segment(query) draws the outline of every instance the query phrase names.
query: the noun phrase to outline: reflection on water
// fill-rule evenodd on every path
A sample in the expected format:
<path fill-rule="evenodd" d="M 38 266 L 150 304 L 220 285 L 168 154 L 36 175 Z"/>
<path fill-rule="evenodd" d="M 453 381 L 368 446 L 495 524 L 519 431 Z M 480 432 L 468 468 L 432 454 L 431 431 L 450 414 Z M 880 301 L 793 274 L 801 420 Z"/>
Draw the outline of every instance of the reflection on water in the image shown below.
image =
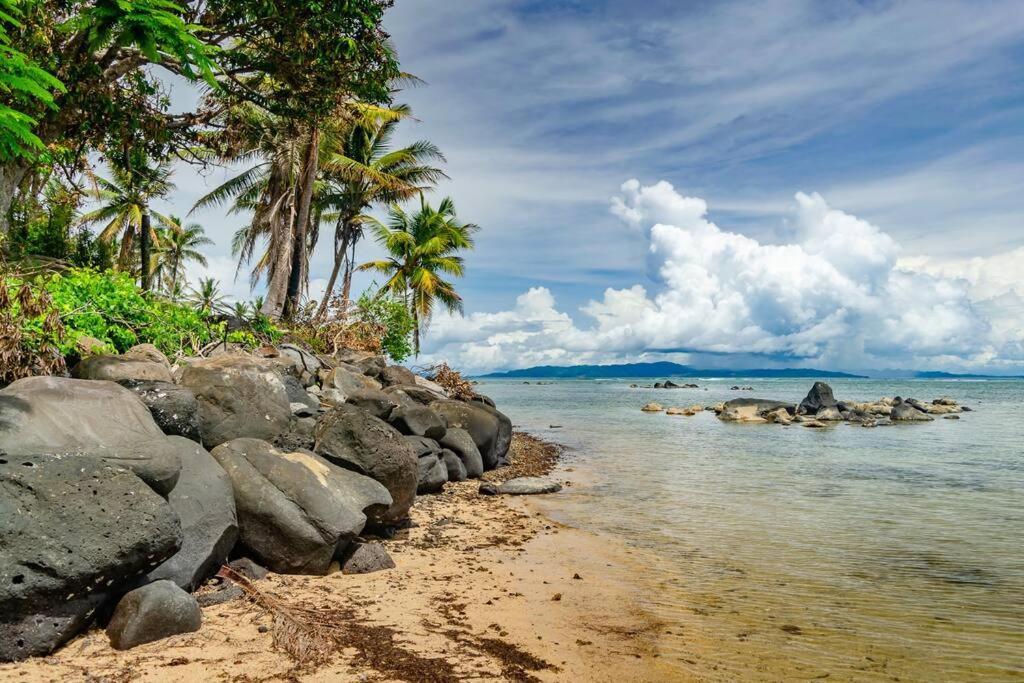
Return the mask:
<path fill-rule="evenodd" d="M 642 414 L 638 407 L 653 399 L 665 405 L 708 404 L 751 393 L 730 392 L 728 382 L 703 381 L 699 390 L 629 389 L 629 381 L 563 381 L 542 385 L 490 380 L 482 388 L 523 428 L 569 445 L 579 484 L 543 502 L 546 512 L 568 523 L 620 537 L 633 546 L 651 551 L 651 571 L 636 579 L 647 606 L 666 623 L 665 650 L 685 671 L 710 680 L 996 680 L 1024 680 L 1024 424 L 1021 420 L 1024 381 L 983 382 L 838 380 L 831 383 L 840 399 L 861 401 L 894 394 L 929 399 L 948 395 L 976 409 L 958 420 L 870 429 L 841 425 L 826 430 L 720 423 L 711 412 L 689 417 Z M 811 380 L 747 380 L 758 396 L 799 402 Z"/>

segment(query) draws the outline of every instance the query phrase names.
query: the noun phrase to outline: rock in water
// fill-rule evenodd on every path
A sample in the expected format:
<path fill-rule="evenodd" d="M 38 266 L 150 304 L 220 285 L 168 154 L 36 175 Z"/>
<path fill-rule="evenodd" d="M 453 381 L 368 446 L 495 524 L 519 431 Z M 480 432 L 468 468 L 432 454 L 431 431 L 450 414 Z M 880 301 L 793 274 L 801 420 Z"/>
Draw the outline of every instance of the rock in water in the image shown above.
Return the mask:
<path fill-rule="evenodd" d="M 816 420 L 823 421 L 842 421 L 844 418 L 836 406 L 826 406 L 821 408 L 814 414 Z"/>
<path fill-rule="evenodd" d="M 658 403 L 654 402 L 650 402 L 642 406 L 640 410 L 644 412 L 662 412 L 664 409 L 662 405 Z"/>
<path fill-rule="evenodd" d="M 397 566 L 382 545 L 378 543 L 359 543 L 352 546 L 346 554 L 345 558 L 341 564 L 343 574 L 362 574 L 375 572 L 393 568 Z"/>
<path fill-rule="evenodd" d="M 175 486 L 180 468 L 179 443 L 168 438 L 155 423 L 149 411 L 135 394 L 113 382 L 70 379 L 55 377 L 29 377 L 13 383 L 0 392 L 0 444 L 6 453 L 14 455 L 45 454 L 71 454 L 96 458 L 130 469 L 160 494 L 166 495 Z"/>
<path fill-rule="evenodd" d="M 482 476 L 484 471 L 483 460 L 479 450 L 470 434 L 464 429 L 450 426 L 439 443 L 443 447 L 455 453 L 462 463 L 465 469 L 466 477 L 473 478 L 478 478 Z"/>
<path fill-rule="evenodd" d="M 801 402 L 797 408 L 797 414 L 801 414 L 816 415 L 822 408 L 832 408 L 837 406 L 837 402 L 830 387 L 827 383 L 816 381 L 805 398 Z"/>
<path fill-rule="evenodd" d="M 434 454 L 428 454 L 418 458 L 418 477 L 417 494 L 435 493 L 441 491 L 444 485 L 448 480 L 448 473 L 446 465 Z"/>
<path fill-rule="evenodd" d="M 449 426 L 464 429 L 471 436 L 481 455 L 483 465 L 485 470 L 493 469 L 503 462 L 511 442 L 511 422 L 505 415 L 484 403 L 449 400 L 439 400 L 430 404 L 431 409 L 446 419 Z"/>
<path fill-rule="evenodd" d="M 781 408 L 792 415 L 795 405 L 773 400 L 750 398 L 733 399 L 722 404 L 722 409 L 718 414 L 719 419 L 725 421 L 762 423 L 767 421 L 764 415 L 774 412 Z"/>
<path fill-rule="evenodd" d="M 279 375 L 267 365 L 247 356 L 227 354 L 216 357 L 198 360 L 185 367 L 179 382 L 192 390 L 198 400 L 202 442 L 209 449 L 232 439 L 244 437 L 270 440 L 287 431 L 291 412 L 286 389 Z"/>
<path fill-rule="evenodd" d="M 392 497 L 392 505 L 377 521 L 386 524 L 394 524 L 406 517 L 415 497 L 418 479 L 418 464 L 412 448 L 399 432 L 389 425 L 355 406 L 344 404 L 334 408 L 320 417 L 314 433 L 316 440 L 314 450 L 332 463 L 370 477 L 384 485 Z"/>
<path fill-rule="evenodd" d="M 126 650 L 142 644 L 181 634 L 199 630 L 201 623 L 201 610 L 195 598 L 170 581 L 161 580 L 130 591 L 119 601 L 106 630 L 112 646 L 119 650 Z"/>
<path fill-rule="evenodd" d="M 197 442 L 201 440 L 198 410 L 198 403 L 193 393 L 186 387 L 167 382 L 132 379 L 117 382 L 136 394 L 149 410 L 158 427 L 167 435 L 181 436 Z"/>
<path fill-rule="evenodd" d="M 511 479 L 500 484 L 497 489 L 499 493 L 507 495 L 530 495 L 554 493 L 560 491 L 562 487 L 559 483 L 542 477 L 518 477 L 520 478 Z"/>
<path fill-rule="evenodd" d="M 235 439 L 217 447 L 212 453 L 230 478 L 234 492 L 241 543 L 254 557 L 271 570 L 280 573 L 325 574 L 336 554 L 361 532 L 368 518 L 377 519 L 389 509 L 392 499 L 384 487 L 368 477 L 338 467 L 309 451 L 281 452 L 266 442 L 255 439 Z"/>
<path fill-rule="evenodd" d="M 392 411 L 389 418 L 389 423 L 403 434 L 408 435 L 422 436 L 436 441 L 442 439 L 446 431 L 446 424 L 438 414 L 423 406 L 418 405 L 414 406 L 399 406 Z"/>
<path fill-rule="evenodd" d="M 18 456 L 0 453 L 0 656 L 0 660 L 16 660 L 48 653 L 88 626 L 96 609 L 113 593 L 174 554 L 181 544 L 181 530 L 177 517 L 168 503 L 128 470 L 93 459 L 70 456 Z"/>
<path fill-rule="evenodd" d="M 225 563 L 238 538 L 238 526 L 231 480 L 215 459 L 203 447 L 176 436 L 187 446 L 181 450 L 182 468 L 178 483 L 168 496 L 168 501 L 180 520 L 183 538 L 181 548 L 176 554 L 147 575 L 146 582 L 168 579 L 184 590 L 192 592 Z"/>
<path fill-rule="evenodd" d="M 897 397 L 893 404 L 890 416 L 890 420 L 895 421 L 907 422 L 920 421 L 931 421 L 935 418 L 915 408 L 912 404 Z"/>

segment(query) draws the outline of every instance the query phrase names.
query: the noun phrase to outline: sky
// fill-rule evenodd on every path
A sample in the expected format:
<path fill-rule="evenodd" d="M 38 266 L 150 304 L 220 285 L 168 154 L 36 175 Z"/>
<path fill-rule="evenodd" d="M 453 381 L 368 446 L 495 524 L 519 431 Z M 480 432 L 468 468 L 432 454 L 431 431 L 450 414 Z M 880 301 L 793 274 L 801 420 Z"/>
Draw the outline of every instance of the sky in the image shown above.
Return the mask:
<path fill-rule="evenodd" d="M 462 219 L 482 226 L 460 287 L 466 315 L 436 314 L 429 325 L 419 366 L 444 360 L 471 373 L 536 365 L 672 360 L 701 367 L 810 367 L 854 371 L 917 369 L 1024 375 L 1024 13 L 1019 2 L 807 1 L 682 2 L 663 0 L 398 0 L 386 19 L 404 68 L 426 82 L 396 98 L 412 106 L 416 120 L 403 125 L 399 142 L 428 138 L 446 153 L 448 176 L 432 197 L 451 195 Z M 215 240 L 209 267 L 191 274 L 214 274 L 235 297 L 250 298 L 246 274 L 236 280 L 229 236 L 245 219 L 214 208 L 195 215 Z M 180 171 L 175 205 L 186 205 L 225 177 L 225 169 L 202 176 Z M 330 269 L 327 243 L 313 257 L 311 295 L 319 295 Z M 371 259 L 380 252 L 364 242 L 357 257 Z"/>

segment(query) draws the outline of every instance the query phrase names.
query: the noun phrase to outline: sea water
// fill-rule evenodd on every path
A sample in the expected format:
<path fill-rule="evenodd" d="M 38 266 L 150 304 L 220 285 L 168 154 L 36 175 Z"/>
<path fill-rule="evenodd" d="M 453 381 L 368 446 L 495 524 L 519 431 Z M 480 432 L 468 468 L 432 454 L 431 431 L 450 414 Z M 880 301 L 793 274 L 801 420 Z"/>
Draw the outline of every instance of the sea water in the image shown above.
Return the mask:
<path fill-rule="evenodd" d="M 653 380 L 619 380 L 534 382 L 484 379 L 478 390 L 492 396 L 518 427 L 570 447 L 563 476 L 576 483 L 543 503 L 546 513 L 565 523 L 616 538 L 650 557 L 649 570 L 634 577 L 644 607 L 661 622 L 662 655 L 696 678 L 711 680 L 834 680 L 975 681 L 1024 680 L 1024 382 L 1012 380 L 971 381 L 829 380 L 838 400 L 865 401 L 896 395 L 929 401 L 946 395 L 975 410 L 948 420 L 870 428 L 841 424 L 827 429 L 722 422 L 710 411 L 689 417 L 639 411 L 648 400 L 667 406 L 709 405 L 741 396 L 800 402 L 813 380 L 769 379 L 675 380 L 700 384 L 699 389 L 630 388 Z M 755 391 L 733 391 L 733 385 L 753 386 Z"/>

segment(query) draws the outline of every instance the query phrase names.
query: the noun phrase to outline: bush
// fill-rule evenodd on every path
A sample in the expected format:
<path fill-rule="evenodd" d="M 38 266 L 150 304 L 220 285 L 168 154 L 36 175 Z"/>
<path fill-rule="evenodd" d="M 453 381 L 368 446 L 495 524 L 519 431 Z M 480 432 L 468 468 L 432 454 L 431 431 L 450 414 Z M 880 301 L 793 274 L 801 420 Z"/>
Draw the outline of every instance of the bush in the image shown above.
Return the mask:
<path fill-rule="evenodd" d="M 326 320 L 318 320 L 315 316 L 315 303 L 298 312 L 289 331 L 288 337 L 307 346 L 318 353 L 331 354 L 341 348 L 387 355 L 393 362 L 401 362 L 412 354 L 411 334 L 414 327 L 412 316 L 402 301 L 390 296 L 373 296 L 365 291 L 355 304 L 346 309 L 340 297 L 336 297 Z"/>
<path fill-rule="evenodd" d="M 0 386 L 28 376 L 59 373 L 65 370 L 64 357 L 58 348 L 64 337 L 64 330 L 57 312 L 45 291 L 36 291 L 29 284 L 0 276 Z"/>

